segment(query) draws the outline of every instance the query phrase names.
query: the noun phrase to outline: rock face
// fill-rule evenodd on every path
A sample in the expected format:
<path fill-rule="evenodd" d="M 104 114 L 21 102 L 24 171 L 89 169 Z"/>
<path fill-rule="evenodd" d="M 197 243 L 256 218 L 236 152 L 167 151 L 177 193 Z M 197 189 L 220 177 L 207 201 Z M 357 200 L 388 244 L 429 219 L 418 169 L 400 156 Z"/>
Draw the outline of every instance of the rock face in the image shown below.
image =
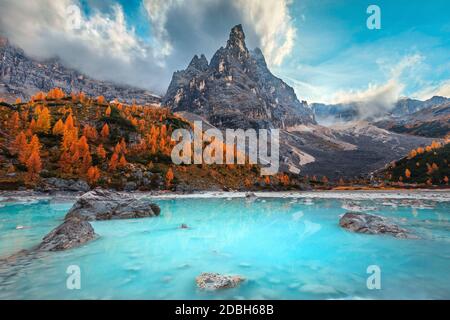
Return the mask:
<path fill-rule="evenodd" d="M 84 220 L 90 221 L 97 220 L 127 219 L 159 216 L 160 212 L 160 208 L 155 204 L 146 200 L 136 199 L 129 195 L 106 190 L 96 189 L 81 196 L 66 215 L 66 219 L 74 217 Z"/>
<path fill-rule="evenodd" d="M 444 138 L 450 131 L 450 99 L 447 99 L 447 102 L 443 102 L 442 104 L 432 105 L 409 115 L 401 117 L 392 117 L 376 122 L 375 125 L 382 128 L 399 133 L 405 133 L 413 135 L 429 137 Z M 438 96 L 427 101 L 441 101 Z"/>
<path fill-rule="evenodd" d="M 65 67 L 58 59 L 54 59 L 45 61 L 38 61 L 26 56 L 22 50 L 13 46 L 5 38 L 0 38 L 0 97 L 12 103 L 18 97 L 27 100 L 38 91 L 42 91 L 46 92 L 55 87 L 59 87 L 67 93 L 84 91 L 87 95 L 94 96 L 102 95 L 108 100 L 118 99 L 127 103 L 132 103 L 134 98 L 137 104 L 143 104 L 160 103 L 160 98 L 145 90 L 122 85 L 115 84 L 111 82 L 94 80 L 74 70 Z"/>
<path fill-rule="evenodd" d="M 273 75 L 268 68 L 264 57 L 260 49 L 255 49 L 252 53 L 247 49 L 243 29 L 240 25 L 233 27 L 226 47 L 218 49 L 209 64 L 204 55 L 194 57 L 186 70 L 175 72 L 170 85 L 162 103 L 176 112 L 190 112 L 203 116 L 209 123 L 222 128 L 282 128 L 298 124 L 315 123 L 313 114 L 306 102 L 300 102 L 297 98 L 293 89 L 281 80 Z"/>
<path fill-rule="evenodd" d="M 348 230 L 359 233 L 374 234 L 385 234 L 393 236 L 399 238 L 417 238 L 409 234 L 408 231 L 388 221 L 388 219 L 379 216 L 361 213 L 346 213 L 339 221 L 340 226 Z"/>
<path fill-rule="evenodd" d="M 89 222 L 85 221 L 75 218 L 70 219 L 66 219 L 63 223 L 48 234 L 44 238 L 42 242 L 38 247 L 38 250 L 49 251 L 58 251 L 70 249 L 81 245 L 96 238 L 96 235 L 93 228 Z"/>
<path fill-rule="evenodd" d="M 68 180 L 56 178 L 49 178 L 45 180 L 44 181 L 45 185 L 42 190 L 53 190 L 66 191 L 83 192 L 87 192 L 91 189 L 89 185 L 86 181 L 80 180 L 74 180 L 72 179 Z"/>
<path fill-rule="evenodd" d="M 203 273 L 196 278 L 197 285 L 200 289 L 209 290 L 215 290 L 229 288 L 233 288 L 237 286 L 246 279 L 242 277 L 237 275 L 221 275 L 217 273 Z"/>
<path fill-rule="evenodd" d="M 81 196 L 67 214 L 63 223 L 44 237 L 42 243 L 35 249 L 39 251 L 59 251 L 74 248 L 94 239 L 96 235 L 92 226 L 88 221 L 97 220 L 125 219 L 151 217 L 160 215 L 160 209 L 156 204 L 143 200 L 139 200 L 123 194 L 100 189 L 96 189 Z"/>

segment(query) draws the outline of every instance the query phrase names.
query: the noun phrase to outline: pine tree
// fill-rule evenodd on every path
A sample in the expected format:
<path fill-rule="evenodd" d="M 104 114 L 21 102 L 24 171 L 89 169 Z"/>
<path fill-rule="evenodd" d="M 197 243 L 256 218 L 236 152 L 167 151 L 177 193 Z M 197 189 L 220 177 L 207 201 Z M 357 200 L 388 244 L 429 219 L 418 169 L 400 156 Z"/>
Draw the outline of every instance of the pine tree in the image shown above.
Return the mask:
<path fill-rule="evenodd" d="M 16 134 L 20 128 L 20 120 L 19 113 L 16 111 L 15 111 L 9 120 L 8 127 L 9 129 L 11 134 Z"/>
<path fill-rule="evenodd" d="M 96 183 L 100 178 L 100 171 L 97 166 L 93 167 L 92 166 L 88 169 L 87 174 L 87 179 L 88 181 L 91 185 Z"/>
<path fill-rule="evenodd" d="M 122 154 L 119 161 L 119 166 L 120 168 L 124 168 L 127 164 L 127 161 L 124 155 Z"/>
<path fill-rule="evenodd" d="M 60 118 L 55 124 L 52 131 L 53 135 L 63 135 L 64 131 L 64 124 L 62 120 Z"/>
<path fill-rule="evenodd" d="M 173 173 L 172 168 L 169 168 L 169 169 L 166 174 L 165 179 L 167 189 L 168 188 L 170 187 L 172 182 L 174 178 L 174 174 Z"/>
<path fill-rule="evenodd" d="M 411 176 L 411 171 L 408 169 L 406 169 L 405 172 L 405 176 L 408 180 Z"/>
<path fill-rule="evenodd" d="M 104 104 L 105 102 L 105 97 L 103 96 L 98 96 L 97 99 L 97 103 L 100 104 Z"/>
<path fill-rule="evenodd" d="M 101 144 L 97 147 L 96 152 L 99 158 L 104 159 L 106 158 L 106 152 L 103 146 L 103 144 Z"/>
<path fill-rule="evenodd" d="M 51 127 L 51 116 L 48 108 L 44 107 L 39 113 L 38 119 L 37 120 L 35 129 L 37 132 L 48 133 Z"/>
<path fill-rule="evenodd" d="M 40 155 L 38 150 L 34 149 L 33 149 L 26 163 L 27 171 L 27 179 L 30 181 L 35 182 L 39 177 L 39 175 L 42 169 L 42 165 Z"/>
<path fill-rule="evenodd" d="M 101 132 L 101 134 L 102 138 L 106 140 L 109 136 L 110 132 L 108 124 L 105 124 L 102 129 Z"/>
<path fill-rule="evenodd" d="M 115 171 L 117 169 L 119 160 L 119 155 L 117 153 L 113 153 L 113 155 L 111 157 L 109 164 L 109 170 L 111 171 Z"/>

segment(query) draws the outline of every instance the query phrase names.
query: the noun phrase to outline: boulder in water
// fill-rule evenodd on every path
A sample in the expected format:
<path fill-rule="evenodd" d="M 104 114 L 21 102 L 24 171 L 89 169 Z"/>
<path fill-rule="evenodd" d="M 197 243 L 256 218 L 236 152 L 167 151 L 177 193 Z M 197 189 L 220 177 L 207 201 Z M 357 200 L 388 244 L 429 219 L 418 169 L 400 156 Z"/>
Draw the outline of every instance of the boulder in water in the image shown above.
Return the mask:
<path fill-rule="evenodd" d="M 61 225 L 57 227 L 44 237 L 42 243 L 38 246 L 37 250 L 48 251 L 58 251 L 70 249 L 81 245 L 96 238 L 96 235 L 93 228 L 89 222 L 76 218 L 71 218 L 65 220 Z"/>
<path fill-rule="evenodd" d="M 126 219 L 152 217 L 160 215 L 160 207 L 148 200 L 135 198 L 130 195 L 107 190 L 96 189 L 81 196 L 66 215 L 66 218 L 76 217 L 80 219 L 89 221 L 98 220 Z"/>
<path fill-rule="evenodd" d="M 217 273 L 203 273 L 196 278 L 197 285 L 200 289 L 209 290 L 215 290 L 229 288 L 233 288 L 239 285 L 242 281 L 246 280 L 244 278 L 238 275 L 221 275 Z"/>
<path fill-rule="evenodd" d="M 362 213 L 358 213 L 348 212 L 341 218 L 339 222 L 340 226 L 348 230 L 359 233 L 374 234 L 385 234 L 393 236 L 399 238 L 418 238 L 408 233 L 408 231 L 391 222 L 386 218 L 375 215 L 368 214 Z"/>

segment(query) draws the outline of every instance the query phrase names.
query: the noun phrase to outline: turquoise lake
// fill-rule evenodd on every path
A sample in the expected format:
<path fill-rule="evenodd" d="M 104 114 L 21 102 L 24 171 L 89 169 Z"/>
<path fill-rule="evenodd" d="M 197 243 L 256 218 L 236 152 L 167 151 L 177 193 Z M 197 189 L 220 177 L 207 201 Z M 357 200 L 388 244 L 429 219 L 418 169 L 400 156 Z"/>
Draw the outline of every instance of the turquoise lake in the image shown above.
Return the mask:
<path fill-rule="evenodd" d="M 78 248 L 62 252 L 53 252 L 10 266 L 0 265 L 0 299 L 450 299 L 450 202 L 425 200 L 422 207 L 404 200 L 361 200 L 356 203 L 364 207 L 372 207 L 370 213 L 386 216 L 421 238 L 413 240 L 397 239 L 389 236 L 355 234 L 342 229 L 338 226 L 339 217 L 347 211 L 343 206 L 349 200 L 323 199 L 259 198 L 255 200 L 241 198 L 155 199 L 161 208 L 161 217 L 147 219 L 92 222 L 99 239 Z M 45 200 L 27 203 L 15 202 L 3 202 L 0 206 L 0 257 L 4 258 L 23 249 L 29 249 L 38 244 L 44 235 L 60 223 L 73 202 Z M 214 291 L 201 291 L 196 287 L 195 278 L 203 272 L 212 272 L 241 275 L 247 279 L 237 288 Z M 81 290 L 70 290 L 66 288 L 67 269 L 72 264 L 81 268 Z M 381 270 L 381 290 L 368 290 L 366 283 L 368 276 L 367 267 L 376 264 Z M 189 229 L 180 229 L 180 224 L 187 224 Z"/>

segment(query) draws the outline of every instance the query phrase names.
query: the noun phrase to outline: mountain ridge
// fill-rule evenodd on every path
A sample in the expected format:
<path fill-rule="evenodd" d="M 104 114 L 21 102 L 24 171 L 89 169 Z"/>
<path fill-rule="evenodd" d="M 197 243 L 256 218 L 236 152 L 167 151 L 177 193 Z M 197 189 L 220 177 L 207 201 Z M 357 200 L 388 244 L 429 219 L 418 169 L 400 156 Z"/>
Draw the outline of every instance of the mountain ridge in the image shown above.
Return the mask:
<path fill-rule="evenodd" d="M 245 35 L 241 25 L 233 27 L 226 45 L 217 50 L 209 63 L 204 55 L 194 57 L 186 69 L 175 72 L 162 104 L 175 112 L 182 111 L 192 112 L 205 117 L 213 124 L 222 128 L 281 128 L 299 124 L 315 123 L 314 115 L 306 102 L 300 102 L 292 88 L 271 73 L 267 66 L 265 59 L 260 49 L 249 51 L 245 42 Z"/>
<path fill-rule="evenodd" d="M 53 88 L 58 87 L 62 89 L 67 93 L 78 92 L 83 92 L 91 96 L 104 96 L 107 100 L 112 101 L 116 98 L 125 103 L 131 103 L 134 101 L 139 104 L 152 104 L 160 102 L 160 98 L 147 90 L 106 81 L 96 80 L 66 66 L 57 58 L 40 61 L 30 57 L 21 49 L 9 43 L 8 38 L 0 38 L 0 97 L 8 102 L 12 102 L 18 97 L 23 100 L 27 100 L 39 91 L 47 92 Z"/>

